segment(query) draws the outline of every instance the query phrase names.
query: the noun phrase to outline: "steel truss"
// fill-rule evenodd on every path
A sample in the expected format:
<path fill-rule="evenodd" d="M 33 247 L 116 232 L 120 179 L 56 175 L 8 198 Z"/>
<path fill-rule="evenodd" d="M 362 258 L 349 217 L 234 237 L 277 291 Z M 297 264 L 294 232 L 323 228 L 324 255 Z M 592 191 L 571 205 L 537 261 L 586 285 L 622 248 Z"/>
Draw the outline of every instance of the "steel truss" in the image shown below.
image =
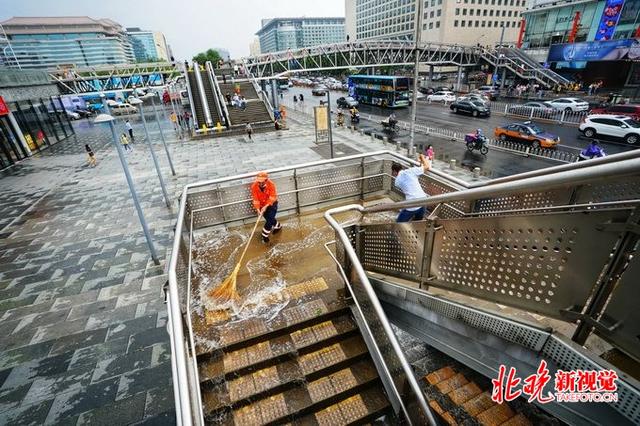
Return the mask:
<path fill-rule="evenodd" d="M 180 69 L 173 63 L 141 63 L 139 64 L 87 67 L 83 68 L 72 68 L 61 70 L 50 71 L 49 75 L 59 86 L 62 92 L 66 94 L 78 94 L 116 90 L 123 90 L 164 85 L 166 80 L 181 74 Z"/>

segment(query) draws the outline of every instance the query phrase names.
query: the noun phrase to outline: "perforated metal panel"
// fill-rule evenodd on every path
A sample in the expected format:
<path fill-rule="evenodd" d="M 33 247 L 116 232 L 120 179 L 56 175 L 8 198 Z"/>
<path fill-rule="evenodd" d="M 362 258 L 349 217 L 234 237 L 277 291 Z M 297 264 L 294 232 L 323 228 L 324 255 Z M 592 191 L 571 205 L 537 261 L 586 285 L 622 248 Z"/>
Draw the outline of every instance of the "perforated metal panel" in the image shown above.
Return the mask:
<path fill-rule="evenodd" d="M 618 237 L 615 233 L 595 231 L 597 225 L 612 220 L 625 220 L 629 211 L 603 211 L 588 213 L 569 213 L 507 217 L 489 217 L 440 221 L 441 229 L 437 231 L 434 243 L 431 272 L 435 277 L 429 284 L 554 317 L 561 318 L 560 310 L 572 306 L 583 306 Z M 398 276 L 405 271 L 398 267 Z"/>
<path fill-rule="evenodd" d="M 223 221 L 222 211 L 220 208 L 214 209 L 209 209 L 205 211 L 195 212 L 200 209 L 218 205 L 220 204 L 220 195 L 218 190 L 212 187 L 211 189 L 201 190 L 197 192 L 189 193 L 187 196 L 185 219 L 184 227 L 189 228 L 191 216 L 193 215 L 193 219 L 194 229 L 212 225 Z"/>
<path fill-rule="evenodd" d="M 551 336 L 543 347 L 542 358 L 550 359 L 562 369 L 566 371 L 576 370 L 580 369 L 585 370 L 601 370 L 604 368 L 581 353 L 581 348 L 568 342 L 563 342 L 558 336 Z M 614 408 L 634 424 L 640 424 L 640 392 L 622 380 L 617 380 L 618 403 L 610 403 Z"/>
<path fill-rule="evenodd" d="M 614 291 L 605 310 L 603 320 L 608 327 L 613 327 L 613 330 L 604 330 L 596 329 L 596 333 L 606 340 L 614 344 L 638 359 L 640 359 L 640 310 L 638 308 L 640 277 L 640 257 L 636 255 L 631 261 L 627 269 L 623 274 Z"/>
<path fill-rule="evenodd" d="M 589 184 L 584 186 L 579 190 L 576 203 L 592 203 L 613 201 L 639 199 L 640 197 L 640 177 L 635 176 L 624 179 L 609 180 L 605 179 L 598 183 Z"/>
<path fill-rule="evenodd" d="M 298 180 L 299 198 L 301 205 L 308 205 L 341 198 L 359 196 L 361 192 L 359 179 L 362 172 L 360 164 L 354 164 L 345 166 L 326 168 L 322 170 L 298 174 L 297 179 Z"/>
<path fill-rule="evenodd" d="M 570 204 L 571 189 L 558 189 L 548 191 L 524 193 L 476 200 L 475 211 L 482 213 L 489 213 L 506 210 L 535 209 L 540 209 L 544 211 L 545 207 Z"/>
<path fill-rule="evenodd" d="M 416 223 L 396 224 L 379 224 L 362 226 L 363 231 L 362 238 L 363 249 L 361 261 L 365 269 L 410 279 L 418 279 L 421 271 L 426 225 L 425 221 Z"/>

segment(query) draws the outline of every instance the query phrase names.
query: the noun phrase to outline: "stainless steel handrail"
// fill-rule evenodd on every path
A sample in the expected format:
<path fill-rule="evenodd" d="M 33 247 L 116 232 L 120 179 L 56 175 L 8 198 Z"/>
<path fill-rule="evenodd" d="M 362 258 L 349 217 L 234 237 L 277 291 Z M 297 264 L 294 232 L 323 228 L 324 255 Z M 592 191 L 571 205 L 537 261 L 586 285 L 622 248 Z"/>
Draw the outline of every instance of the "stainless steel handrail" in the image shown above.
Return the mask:
<path fill-rule="evenodd" d="M 403 370 L 409 383 L 409 386 L 423 412 L 431 425 L 435 426 L 437 423 L 414 375 L 413 369 L 408 362 L 396 337 L 368 278 L 352 246 L 346 233 L 340 224 L 332 215 L 352 210 L 363 212 L 365 207 L 358 205 L 349 205 L 341 207 L 334 208 L 325 212 L 324 217 L 336 233 L 342 244 L 346 254 L 350 259 L 376 315 L 379 319 L 385 333 L 391 344 L 393 350 L 400 361 Z"/>
<path fill-rule="evenodd" d="M 640 161 L 633 159 L 613 162 L 559 172 L 543 176 L 537 176 L 501 183 L 465 189 L 460 191 L 437 195 L 421 199 L 376 205 L 365 209 L 365 213 L 388 211 L 421 206 L 430 206 L 442 203 L 449 203 L 455 201 L 467 201 L 510 194 L 528 190 L 538 192 L 556 188 L 589 183 L 606 178 L 631 176 L 640 173 Z"/>
<path fill-rule="evenodd" d="M 196 114 L 195 105 L 192 93 L 193 88 L 192 88 L 189 80 L 188 71 L 188 66 L 184 64 L 184 75 L 187 89 L 187 93 L 189 97 L 191 113 L 195 124 L 196 122 L 197 124 L 193 127 L 197 128 L 203 124 L 203 123 L 197 123 L 197 115 Z M 171 95 L 171 91 L 169 91 L 170 97 Z M 181 94 L 180 96 L 180 102 L 181 100 Z M 173 102 L 172 105 L 173 107 Z"/>

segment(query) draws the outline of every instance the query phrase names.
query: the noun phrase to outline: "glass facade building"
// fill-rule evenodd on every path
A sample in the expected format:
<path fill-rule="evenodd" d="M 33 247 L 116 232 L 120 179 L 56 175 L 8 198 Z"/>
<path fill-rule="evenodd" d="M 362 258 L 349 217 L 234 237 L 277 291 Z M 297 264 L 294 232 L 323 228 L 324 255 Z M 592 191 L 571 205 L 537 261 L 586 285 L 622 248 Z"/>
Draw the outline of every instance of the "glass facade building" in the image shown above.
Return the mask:
<path fill-rule="evenodd" d="M 122 64 L 134 62 L 133 48 L 125 31 L 120 25 L 108 19 L 97 20 L 87 17 L 15 17 L 1 23 L 11 46 L 4 46 L 0 51 L 0 58 L 6 66 L 15 67 L 49 69 L 70 66 L 80 67 L 110 64 Z"/>
<path fill-rule="evenodd" d="M 168 61 L 170 57 L 164 35 L 160 32 L 142 30 L 139 28 L 127 28 L 127 33 L 132 46 L 136 62 Z"/>
<path fill-rule="evenodd" d="M 256 34 L 259 38 L 260 42 L 260 49 L 262 53 L 281 51 L 291 49 L 343 42 L 346 40 L 345 35 L 345 22 L 344 18 L 275 18 L 268 20 L 263 20 L 262 27 Z"/>

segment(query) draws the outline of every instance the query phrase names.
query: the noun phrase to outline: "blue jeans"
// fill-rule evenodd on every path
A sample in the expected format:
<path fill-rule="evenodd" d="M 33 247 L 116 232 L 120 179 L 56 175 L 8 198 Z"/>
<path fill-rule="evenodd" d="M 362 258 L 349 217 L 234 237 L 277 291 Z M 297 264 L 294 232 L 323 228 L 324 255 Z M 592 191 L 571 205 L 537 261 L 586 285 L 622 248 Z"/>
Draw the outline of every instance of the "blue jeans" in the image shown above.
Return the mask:
<path fill-rule="evenodd" d="M 426 210 L 423 206 L 416 210 L 409 210 L 405 209 L 401 210 L 398 216 L 396 221 L 397 223 L 408 222 L 414 220 L 416 221 L 423 220 L 426 212 Z"/>

